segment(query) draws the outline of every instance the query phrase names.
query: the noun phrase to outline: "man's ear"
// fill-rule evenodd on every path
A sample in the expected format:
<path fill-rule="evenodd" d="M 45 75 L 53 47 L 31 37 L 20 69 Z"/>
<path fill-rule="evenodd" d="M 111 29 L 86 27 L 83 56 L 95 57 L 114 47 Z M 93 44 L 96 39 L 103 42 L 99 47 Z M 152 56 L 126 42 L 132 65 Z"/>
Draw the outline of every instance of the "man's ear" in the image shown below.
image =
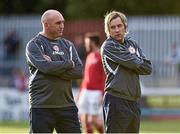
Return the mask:
<path fill-rule="evenodd" d="M 46 21 L 44 24 L 45 29 L 46 29 L 50 26 L 49 25 Z"/>

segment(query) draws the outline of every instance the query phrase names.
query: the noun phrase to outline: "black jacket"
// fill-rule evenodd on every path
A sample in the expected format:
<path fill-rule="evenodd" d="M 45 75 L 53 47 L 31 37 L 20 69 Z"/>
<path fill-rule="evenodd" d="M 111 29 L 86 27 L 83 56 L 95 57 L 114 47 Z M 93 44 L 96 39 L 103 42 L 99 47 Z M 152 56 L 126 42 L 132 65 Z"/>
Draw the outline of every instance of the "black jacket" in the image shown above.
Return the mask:
<path fill-rule="evenodd" d="M 55 108 L 62 107 L 71 106 L 75 105 L 74 99 L 72 93 L 72 89 L 71 80 L 73 79 L 77 79 L 82 77 L 82 71 L 83 67 L 78 55 L 73 44 L 69 41 L 62 38 L 57 40 L 50 40 L 40 34 L 37 35 L 37 36 L 30 41 L 28 43 L 26 47 L 26 55 L 27 61 L 29 68 L 30 73 L 29 82 L 29 89 L 30 101 L 31 107 L 36 108 L 34 107 L 43 108 Z M 47 62 L 44 58 L 43 56 L 44 54 L 49 56 L 52 60 L 51 62 Z M 73 68 L 73 64 L 73 60 L 75 64 L 75 68 Z"/>
<path fill-rule="evenodd" d="M 139 75 L 147 75 L 151 74 L 152 68 L 150 60 L 146 58 L 142 51 L 135 41 L 130 38 L 125 38 L 125 40 L 123 44 L 121 44 L 117 41 L 110 37 L 106 39 L 101 48 L 101 51 L 103 63 L 107 77 L 105 85 L 105 91 L 111 94 L 128 100 L 131 100 L 135 101 L 140 98 L 141 94 L 140 84 L 139 79 Z"/>

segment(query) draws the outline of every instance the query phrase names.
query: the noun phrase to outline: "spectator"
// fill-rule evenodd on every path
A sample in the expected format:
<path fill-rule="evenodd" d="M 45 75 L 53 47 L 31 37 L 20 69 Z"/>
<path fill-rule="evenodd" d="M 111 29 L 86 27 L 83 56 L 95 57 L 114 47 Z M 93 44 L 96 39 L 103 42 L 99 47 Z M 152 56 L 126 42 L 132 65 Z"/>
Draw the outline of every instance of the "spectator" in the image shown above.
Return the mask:
<path fill-rule="evenodd" d="M 177 73 L 177 87 L 180 87 L 180 48 L 177 47 L 176 43 L 175 43 L 171 45 L 170 52 L 167 58 L 166 59 L 166 63 L 172 65 L 174 65 L 175 66 L 177 70 L 176 69 Z"/>
<path fill-rule="evenodd" d="M 84 66 L 85 63 L 85 61 L 87 54 L 85 49 L 83 35 L 79 34 L 75 36 L 74 39 L 74 43 L 78 54 L 80 59 L 81 59 L 81 60 Z M 72 86 L 75 87 L 79 87 L 82 80 L 83 79 L 77 79 L 72 81 Z"/>
<path fill-rule="evenodd" d="M 22 92 L 26 91 L 28 82 L 27 78 L 24 71 L 20 69 L 14 69 L 13 72 L 13 77 L 12 75 L 13 79 L 13 86 L 17 89 Z"/>
<path fill-rule="evenodd" d="M 16 30 L 12 30 L 14 31 L 10 31 L 4 39 L 4 42 L 3 40 L 5 50 L 4 55 L 4 59 L 7 60 L 13 60 L 17 59 L 19 50 L 20 41 L 18 36 Z"/>
<path fill-rule="evenodd" d="M 84 44 L 83 35 L 79 34 L 80 35 L 76 35 L 74 38 L 74 42 L 79 56 L 83 64 L 85 63 L 86 55 L 87 55 L 86 52 Z"/>

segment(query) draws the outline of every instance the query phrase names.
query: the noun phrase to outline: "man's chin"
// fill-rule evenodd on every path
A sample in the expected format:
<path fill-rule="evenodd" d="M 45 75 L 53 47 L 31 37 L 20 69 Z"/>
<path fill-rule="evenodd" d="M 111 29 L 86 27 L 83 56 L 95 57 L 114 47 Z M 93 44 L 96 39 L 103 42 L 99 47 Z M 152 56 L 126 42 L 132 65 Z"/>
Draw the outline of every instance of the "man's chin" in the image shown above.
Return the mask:
<path fill-rule="evenodd" d="M 60 33 L 59 36 L 62 36 L 63 34 L 64 33 Z"/>
<path fill-rule="evenodd" d="M 119 41 L 120 40 L 122 40 L 122 37 L 115 37 L 115 39 Z"/>
<path fill-rule="evenodd" d="M 63 33 L 59 33 L 58 36 L 58 38 L 62 37 Z"/>

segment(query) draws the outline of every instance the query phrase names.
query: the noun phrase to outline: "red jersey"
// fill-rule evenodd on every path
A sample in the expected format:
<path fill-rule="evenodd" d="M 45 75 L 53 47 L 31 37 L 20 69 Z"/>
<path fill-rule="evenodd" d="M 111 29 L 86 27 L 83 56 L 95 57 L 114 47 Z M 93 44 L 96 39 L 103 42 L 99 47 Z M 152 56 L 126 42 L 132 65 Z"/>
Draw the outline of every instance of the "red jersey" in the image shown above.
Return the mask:
<path fill-rule="evenodd" d="M 101 90 L 103 94 L 104 90 L 105 80 L 106 77 L 104 71 L 102 62 L 100 53 L 99 51 L 97 52 L 93 52 L 89 53 L 86 59 L 86 62 L 84 71 L 84 75 L 81 86 L 81 89 L 92 90 Z"/>

